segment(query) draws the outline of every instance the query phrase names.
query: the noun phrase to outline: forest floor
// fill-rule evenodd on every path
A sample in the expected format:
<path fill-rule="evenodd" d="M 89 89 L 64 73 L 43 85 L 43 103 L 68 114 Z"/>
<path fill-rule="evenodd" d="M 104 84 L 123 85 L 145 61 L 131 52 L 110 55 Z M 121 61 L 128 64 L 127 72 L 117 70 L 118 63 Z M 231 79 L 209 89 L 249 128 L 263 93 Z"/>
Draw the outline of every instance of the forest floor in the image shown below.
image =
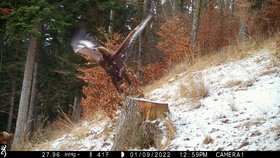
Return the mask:
<path fill-rule="evenodd" d="M 280 150 L 280 59 L 276 47 L 272 45 L 254 50 L 249 50 L 246 57 L 236 60 L 230 60 L 223 62 L 197 70 L 188 70 L 171 76 L 158 84 L 149 87 L 145 92 L 145 97 L 157 101 L 168 102 L 170 110 L 170 117 L 176 127 L 176 137 L 163 149 L 137 149 L 140 150 L 240 150 Z M 107 118 L 104 115 L 100 114 L 90 121 L 84 121 L 75 126 L 73 129 L 54 138 L 33 146 L 31 150 L 110 150 L 113 144 L 113 138 L 115 134 L 118 118 L 111 120 Z"/>

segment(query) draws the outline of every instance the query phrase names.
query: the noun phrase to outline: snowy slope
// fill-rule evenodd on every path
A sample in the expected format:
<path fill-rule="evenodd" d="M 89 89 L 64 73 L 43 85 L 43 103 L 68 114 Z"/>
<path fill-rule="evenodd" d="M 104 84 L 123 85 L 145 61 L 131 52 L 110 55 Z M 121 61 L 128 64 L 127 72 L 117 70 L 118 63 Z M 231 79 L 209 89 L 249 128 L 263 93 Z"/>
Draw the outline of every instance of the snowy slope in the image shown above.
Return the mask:
<path fill-rule="evenodd" d="M 261 54 L 241 61 L 232 62 L 222 65 L 206 69 L 200 72 L 193 72 L 180 74 L 175 77 L 165 84 L 149 93 L 148 96 L 156 100 L 169 102 L 169 106 L 171 111 L 171 116 L 177 128 L 177 137 L 172 142 L 167 150 L 280 150 L 280 69 L 273 66 L 270 56 L 265 48 Z M 200 106 L 196 108 L 192 108 L 192 103 L 186 98 L 179 97 L 180 84 L 185 83 L 188 75 L 194 75 L 201 72 L 204 79 L 204 83 L 209 92 L 207 97 L 200 100 Z M 211 138 L 213 142 L 208 144 L 203 143 L 206 137 Z M 231 88 L 230 83 L 235 83 Z"/>
<path fill-rule="evenodd" d="M 264 49 L 256 55 L 249 58 L 238 61 L 231 62 L 206 69 L 199 72 L 186 72 L 178 74 L 159 87 L 146 94 L 146 97 L 157 101 L 168 102 L 171 114 L 170 116 L 176 127 L 177 131 L 176 137 L 165 150 L 280 150 L 280 68 L 274 65 L 269 50 Z M 78 130 L 82 130 L 86 131 L 83 135 L 73 132 L 65 135 L 60 138 L 37 146 L 33 150 L 108 150 L 112 147 L 117 118 L 112 120 L 102 117 L 88 122 L 84 122 Z M 202 75 L 204 84 L 208 91 L 208 95 L 200 99 L 196 105 L 188 98 L 179 95 L 181 84 L 187 85 L 189 75 L 195 76 L 198 74 Z M 154 148 L 144 150 L 155 150 Z"/>

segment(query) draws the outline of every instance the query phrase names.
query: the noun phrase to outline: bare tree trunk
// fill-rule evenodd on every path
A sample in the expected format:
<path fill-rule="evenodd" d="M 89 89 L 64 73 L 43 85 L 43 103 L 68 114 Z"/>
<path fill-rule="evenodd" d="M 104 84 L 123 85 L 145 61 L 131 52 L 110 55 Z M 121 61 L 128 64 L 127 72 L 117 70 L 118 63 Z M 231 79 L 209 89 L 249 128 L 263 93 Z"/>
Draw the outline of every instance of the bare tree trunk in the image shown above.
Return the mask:
<path fill-rule="evenodd" d="M 172 8 L 172 12 L 175 13 L 177 9 L 177 0 L 169 0 L 171 8 Z"/>
<path fill-rule="evenodd" d="M 230 31 L 232 30 L 233 25 L 232 25 L 234 21 L 233 20 L 235 15 L 234 14 L 234 0 L 230 0 L 225 2 L 228 2 L 226 3 L 225 4 L 225 10 L 227 13 L 228 15 L 229 13 L 227 20 L 227 29 L 226 31 L 227 37 L 224 38 L 230 39 L 233 38 Z"/>
<path fill-rule="evenodd" d="M 239 25 L 239 29 L 237 35 L 238 40 L 244 40 L 247 35 L 247 25 L 246 23 L 249 12 L 248 10 L 250 5 L 246 3 L 249 3 L 245 1 L 238 1 L 236 2 L 237 8 L 237 13 L 238 17 L 240 20 Z"/>
<path fill-rule="evenodd" d="M 199 26 L 199 21 L 200 17 L 201 3 L 203 1 L 199 0 L 197 0 L 193 3 L 195 3 L 194 6 L 193 13 L 192 28 L 191 35 L 192 33 L 192 40 L 194 43 L 197 39 L 197 37 Z"/>
<path fill-rule="evenodd" d="M 184 2 L 184 0 L 180 0 L 180 11 L 183 12 L 184 12 L 185 8 L 183 7 L 185 7 Z"/>
<path fill-rule="evenodd" d="M 30 103 L 29 107 L 28 112 L 27 124 L 26 133 L 29 134 L 34 130 L 34 110 L 36 103 L 37 87 L 37 78 L 38 68 L 38 64 L 39 63 L 35 62 L 34 70 L 33 74 L 32 89 Z"/>
<path fill-rule="evenodd" d="M 49 103 L 50 97 L 51 87 L 52 85 L 51 80 L 48 80 L 47 88 L 46 93 L 46 95 L 43 107 L 43 119 L 49 118 L 48 117 L 48 113 Z"/>
<path fill-rule="evenodd" d="M 142 51 L 142 46 L 143 40 L 142 42 L 143 38 L 143 34 L 141 33 L 139 36 L 139 46 L 138 50 L 137 63 L 137 69 L 136 76 L 138 80 L 141 80 L 142 76 L 141 72 L 142 62 L 141 58 L 142 54 L 143 49 Z"/>
<path fill-rule="evenodd" d="M 224 1 L 225 11 L 226 9 L 226 11 L 230 9 L 230 2 L 232 1 L 229 0 L 228 0 Z"/>
<path fill-rule="evenodd" d="M 2 63 L 3 63 L 3 53 L 2 50 L 0 50 L 0 71 L 2 70 Z M 1 48 L 2 49 L 2 48 Z"/>
<path fill-rule="evenodd" d="M 219 25 L 219 37 L 218 48 L 220 49 L 224 46 L 224 42 L 223 38 L 224 34 L 223 34 L 226 30 L 223 29 L 224 21 L 223 22 L 224 18 L 223 20 L 224 10 L 223 12 L 224 4 L 224 0 L 220 0 L 220 8 L 219 13 L 220 17 L 219 21 L 220 19 L 219 23 L 220 27 Z"/>
<path fill-rule="evenodd" d="M 231 0 L 231 9 L 232 15 L 234 15 L 235 9 L 235 0 Z"/>
<path fill-rule="evenodd" d="M 23 81 L 21 94 L 18 112 L 16 126 L 13 142 L 12 147 L 14 149 L 18 148 L 23 142 L 25 137 L 25 131 L 27 119 L 28 109 L 30 101 L 32 84 L 33 73 L 35 60 L 36 53 L 38 41 L 38 37 L 32 36 L 30 37 L 29 43 L 25 68 Z"/>
<path fill-rule="evenodd" d="M 136 76 L 138 80 L 141 80 L 142 76 L 141 72 L 142 64 L 142 60 L 143 48 L 142 50 L 143 46 L 143 36 L 145 29 L 139 36 L 139 45 L 138 50 L 137 63 L 137 67 Z M 143 0 L 141 0 L 141 3 L 138 2 L 139 6 L 140 9 L 138 9 L 143 11 L 144 14 L 146 11 L 148 3 Z M 150 10 L 152 13 L 152 8 Z"/>
<path fill-rule="evenodd" d="M 82 110 L 81 106 L 80 102 L 81 104 L 82 95 L 80 91 L 81 90 L 78 90 L 75 97 L 74 102 L 73 109 L 72 118 L 73 122 L 78 122 L 80 119 L 82 115 Z"/>
<path fill-rule="evenodd" d="M 15 98 L 16 84 L 16 80 L 14 76 L 12 74 L 11 78 L 12 92 L 10 99 L 9 115 L 8 120 L 7 128 L 7 132 L 11 132 L 12 123 L 13 119 L 14 107 Z"/>
<path fill-rule="evenodd" d="M 108 31 L 111 37 L 113 36 L 113 23 L 115 15 L 115 11 L 111 9 L 110 12 L 110 20 L 109 24 Z"/>
<path fill-rule="evenodd" d="M 241 19 L 240 23 L 239 24 L 239 30 L 237 36 L 239 40 L 243 40 L 246 36 L 247 29 L 246 22 L 245 21 Z"/>

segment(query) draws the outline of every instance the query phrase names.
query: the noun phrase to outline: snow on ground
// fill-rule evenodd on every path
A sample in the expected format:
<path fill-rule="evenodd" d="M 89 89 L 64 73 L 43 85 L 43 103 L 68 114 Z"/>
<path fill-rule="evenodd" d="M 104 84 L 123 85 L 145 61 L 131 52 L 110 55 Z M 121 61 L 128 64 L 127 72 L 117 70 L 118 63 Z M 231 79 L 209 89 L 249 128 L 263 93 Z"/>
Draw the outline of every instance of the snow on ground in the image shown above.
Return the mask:
<path fill-rule="evenodd" d="M 84 121 L 81 126 L 76 127 L 69 133 L 64 135 L 59 138 L 52 141 L 46 141 L 45 143 L 41 144 L 34 148 L 34 150 L 45 150 L 56 151 L 60 150 L 65 151 L 93 151 L 102 150 L 109 151 L 111 148 L 113 144 L 113 130 L 115 125 L 114 121 L 109 119 L 103 115 L 100 115 L 100 116 L 91 121 Z"/>
<path fill-rule="evenodd" d="M 171 118 L 174 122 L 177 128 L 177 135 L 167 149 L 170 150 L 280 150 L 280 71 L 280 69 L 273 66 L 270 55 L 264 49 L 262 54 L 246 59 L 229 63 L 206 69 L 200 72 L 187 72 L 177 75 L 168 82 L 148 94 L 149 98 L 170 103 Z M 186 98 L 180 97 L 180 85 L 186 84 L 188 75 L 194 75 L 202 74 L 206 88 L 208 89 L 208 96 L 200 100 L 200 106 L 194 108 L 191 101 Z M 206 138 L 211 139 L 211 137 L 213 142 L 204 143 Z"/>
<path fill-rule="evenodd" d="M 162 102 L 168 102 L 171 114 L 170 116 L 176 127 L 177 131 L 176 137 L 165 150 L 280 150 L 280 71 L 279 67 L 274 66 L 268 50 L 264 49 L 258 55 L 238 61 L 231 62 L 206 69 L 199 72 L 186 72 L 177 75 L 161 86 L 146 94 L 147 98 Z M 117 119 L 113 120 L 105 119 L 101 118 L 86 122 L 72 132 L 50 142 L 46 142 L 47 145 L 42 145 L 35 148 L 35 150 L 111 150 Z M 179 95 L 182 84 L 188 85 L 188 76 L 191 75 L 195 76 L 201 73 L 205 86 L 208 91 L 208 96 L 199 100 L 198 106 L 194 106 L 190 99 Z M 142 150 L 156 150 L 151 148 Z"/>

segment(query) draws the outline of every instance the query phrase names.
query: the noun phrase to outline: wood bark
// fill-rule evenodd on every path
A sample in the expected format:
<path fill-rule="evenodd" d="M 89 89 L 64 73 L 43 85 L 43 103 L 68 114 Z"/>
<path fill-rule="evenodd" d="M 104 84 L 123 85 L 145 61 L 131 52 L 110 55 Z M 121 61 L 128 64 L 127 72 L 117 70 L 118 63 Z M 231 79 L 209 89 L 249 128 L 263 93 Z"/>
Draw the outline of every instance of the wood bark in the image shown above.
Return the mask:
<path fill-rule="evenodd" d="M 16 81 L 15 76 L 12 75 L 11 78 L 12 92 L 10 98 L 10 103 L 9 112 L 8 121 L 7 128 L 7 132 L 11 132 L 12 123 L 13 121 L 14 107 L 15 99 L 16 85 Z"/>
<path fill-rule="evenodd" d="M 203 1 L 199 0 L 197 0 L 193 3 L 195 3 L 194 6 L 193 13 L 192 28 L 191 35 L 192 33 L 192 40 L 193 42 L 196 41 L 199 27 L 199 21 L 200 17 L 201 3 Z"/>
<path fill-rule="evenodd" d="M 46 119 L 48 118 L 49 114 L 49 108 L 50 96 L 52 84 L 52 81 L 50 80 L 48 80 L 47 88 L 46 92 L 45 99 L 42 109 L 43 109 L 43 118 Z"/>
<path fill-rule="evenodd" d="M 137 60 L 137 65 L 136 76 L 138 80 L 141 80 L 142 78 L 142 70 L 141 72 L 142 64 L 142 60 L 143 48 L 143 44 L 144 34 L 146 29 L 145 28 L 142 32 L 141 34 L 140 32 L 139 39 L 138 53 Z M 139 0 L 138 4 L 139 2 L 139 10 L 142 10 L 144 14 L 146 12 L 147 8 L 147 2 L 146 2 L 143 0 L 140 2 Z M 150 10 L 152 11 L 152 7 Z"/>
<path fill-rule="evenodd" d="M 218 48 L 222 48 L 224 45 L 224 39 L 223 41 L 224 34 L 223 34 L 226 30 L 225 31 L 223 27 L 224 23 L 224 17 L 223 19 L 224 12 L 223 7 L 224 9 L 224 0 L 220 0 L 220 4 L 219 15 L 220 15 L 219 19 L 220 17 L 219 22 L 219 26 L 220 24 L 219 29 L 219 37 Z"/>
<path fill-rule="evenodd" d="M 172 9 L 172 12 L 175 13 L 177 9 L 177 6 L 178 0 L 169 0 L 170 5 Z"/>
<path fill-rule="evenodd" d="M 137 67 L 136 76 L 138 80 L 141 80 L 142 76 L 141 67 L 142 69 L 142 56 L 143 48 L 142 50 L 143 42 L 143 35 L 142 32 L 139 36 L 139 45 L 138 50 L 137 63 Z"/>
<path fill-rule="evenodd" d="M 163 132 L 158 126 L 159 122 L 155 121 L 155 120 L 166 117 L 166 114 L 169 113 L 168 104 L 166 103 L 155 102 L 150 100 L 136 98 L 130 97 L 126 97 L 125 104 L 120 115 L 118 128 L 117 129 L 117 133 L 115 137 L 114 142 L 112 149 L 113 151 L 118 150 L 116 151 L 123 150 L 128 150 L 134 148 L 138 148 L 142 149 L 147 148 L 153 146 L 159 148 L 162 137 Z"/>
<path fill-rule="evenodd" d="M 115 15 L 115 11 L 111 9 L 110 11 L 110 15 L 109 20 L 110 18 L 109 24 L 108 31 L 111 37 L 113 37 L 113 24 Z"/>
<path fill-rule="evenodd" d="M 75 122 L 75 123 L 79 121 L 82 115 L 82 111 L 81 104 L 80 104 L 82 97 L 82 93 L 81 95 L 80 89 L 76 94 L 74 101 L 73 109 L 72 118 L 73 122 Z"/>
<path fill-rule="evenodd" d="M 36 103 L 37 87 L 37 78 L 38 64 L 39 63 L 35 62 L 33 76 L 31 94 L 30 102 L 28 112 L 27 125 L 26 132 L 27 134 L 31 133 L 34 129 L 34 110 Z"/>
<path fill-rule="evenodd" d="M 3 56 L 3 52 L 4 51 L 0 50 L 0 72 L 2 70 Z M 1 49 L 2 49 L 2 48 L 1 47 Z"/>
<path fill-rule="evenodd" d="M 237 35 L 238 40 L 240 41 L 244 40 L 247 36 L 247 25 L 246 21 L 248 20 L 247 18 L 249 13 L 248 8 L 249 8 L 249 4 L 246 4 L 249 2 L 243 1 L 238 1 L 236 2 L 237 8 L 235 9 L 237 9 L 236 13 L 240 21 L 239 24 L 239 29 Z"/>
<path fill-rule="evenodd" d="M 180 11 L 183 12 L 184 12 L 185 8 L 183 7 L 185 7 L 184 2 L 184 0 L 180 0 Z"/>
<path fill-rule="evenodd" d="M 22 87 L 20 100 L 17 118 L 16 127 L 13 142 L 12 148 L 15 149 L 22 144 L 25 137 L 25 132 L 27 117 L 29 104 L 30 100 L 32 84 L 33 73 L 35 60 L 36 53 L 38 40 L 38 37 L 32 36 L 31 37 L 29 41 L 27 56 L 26 62 Z"/>
<path fill-rule="evenodd" d="M 242 20 L 242 18 L 239 24 L 239 30 L 237 35 L 238 39 L 242 41 L 242 39 L 243 41 L 246 36 L 247 28 L 245 20 Z"/>

